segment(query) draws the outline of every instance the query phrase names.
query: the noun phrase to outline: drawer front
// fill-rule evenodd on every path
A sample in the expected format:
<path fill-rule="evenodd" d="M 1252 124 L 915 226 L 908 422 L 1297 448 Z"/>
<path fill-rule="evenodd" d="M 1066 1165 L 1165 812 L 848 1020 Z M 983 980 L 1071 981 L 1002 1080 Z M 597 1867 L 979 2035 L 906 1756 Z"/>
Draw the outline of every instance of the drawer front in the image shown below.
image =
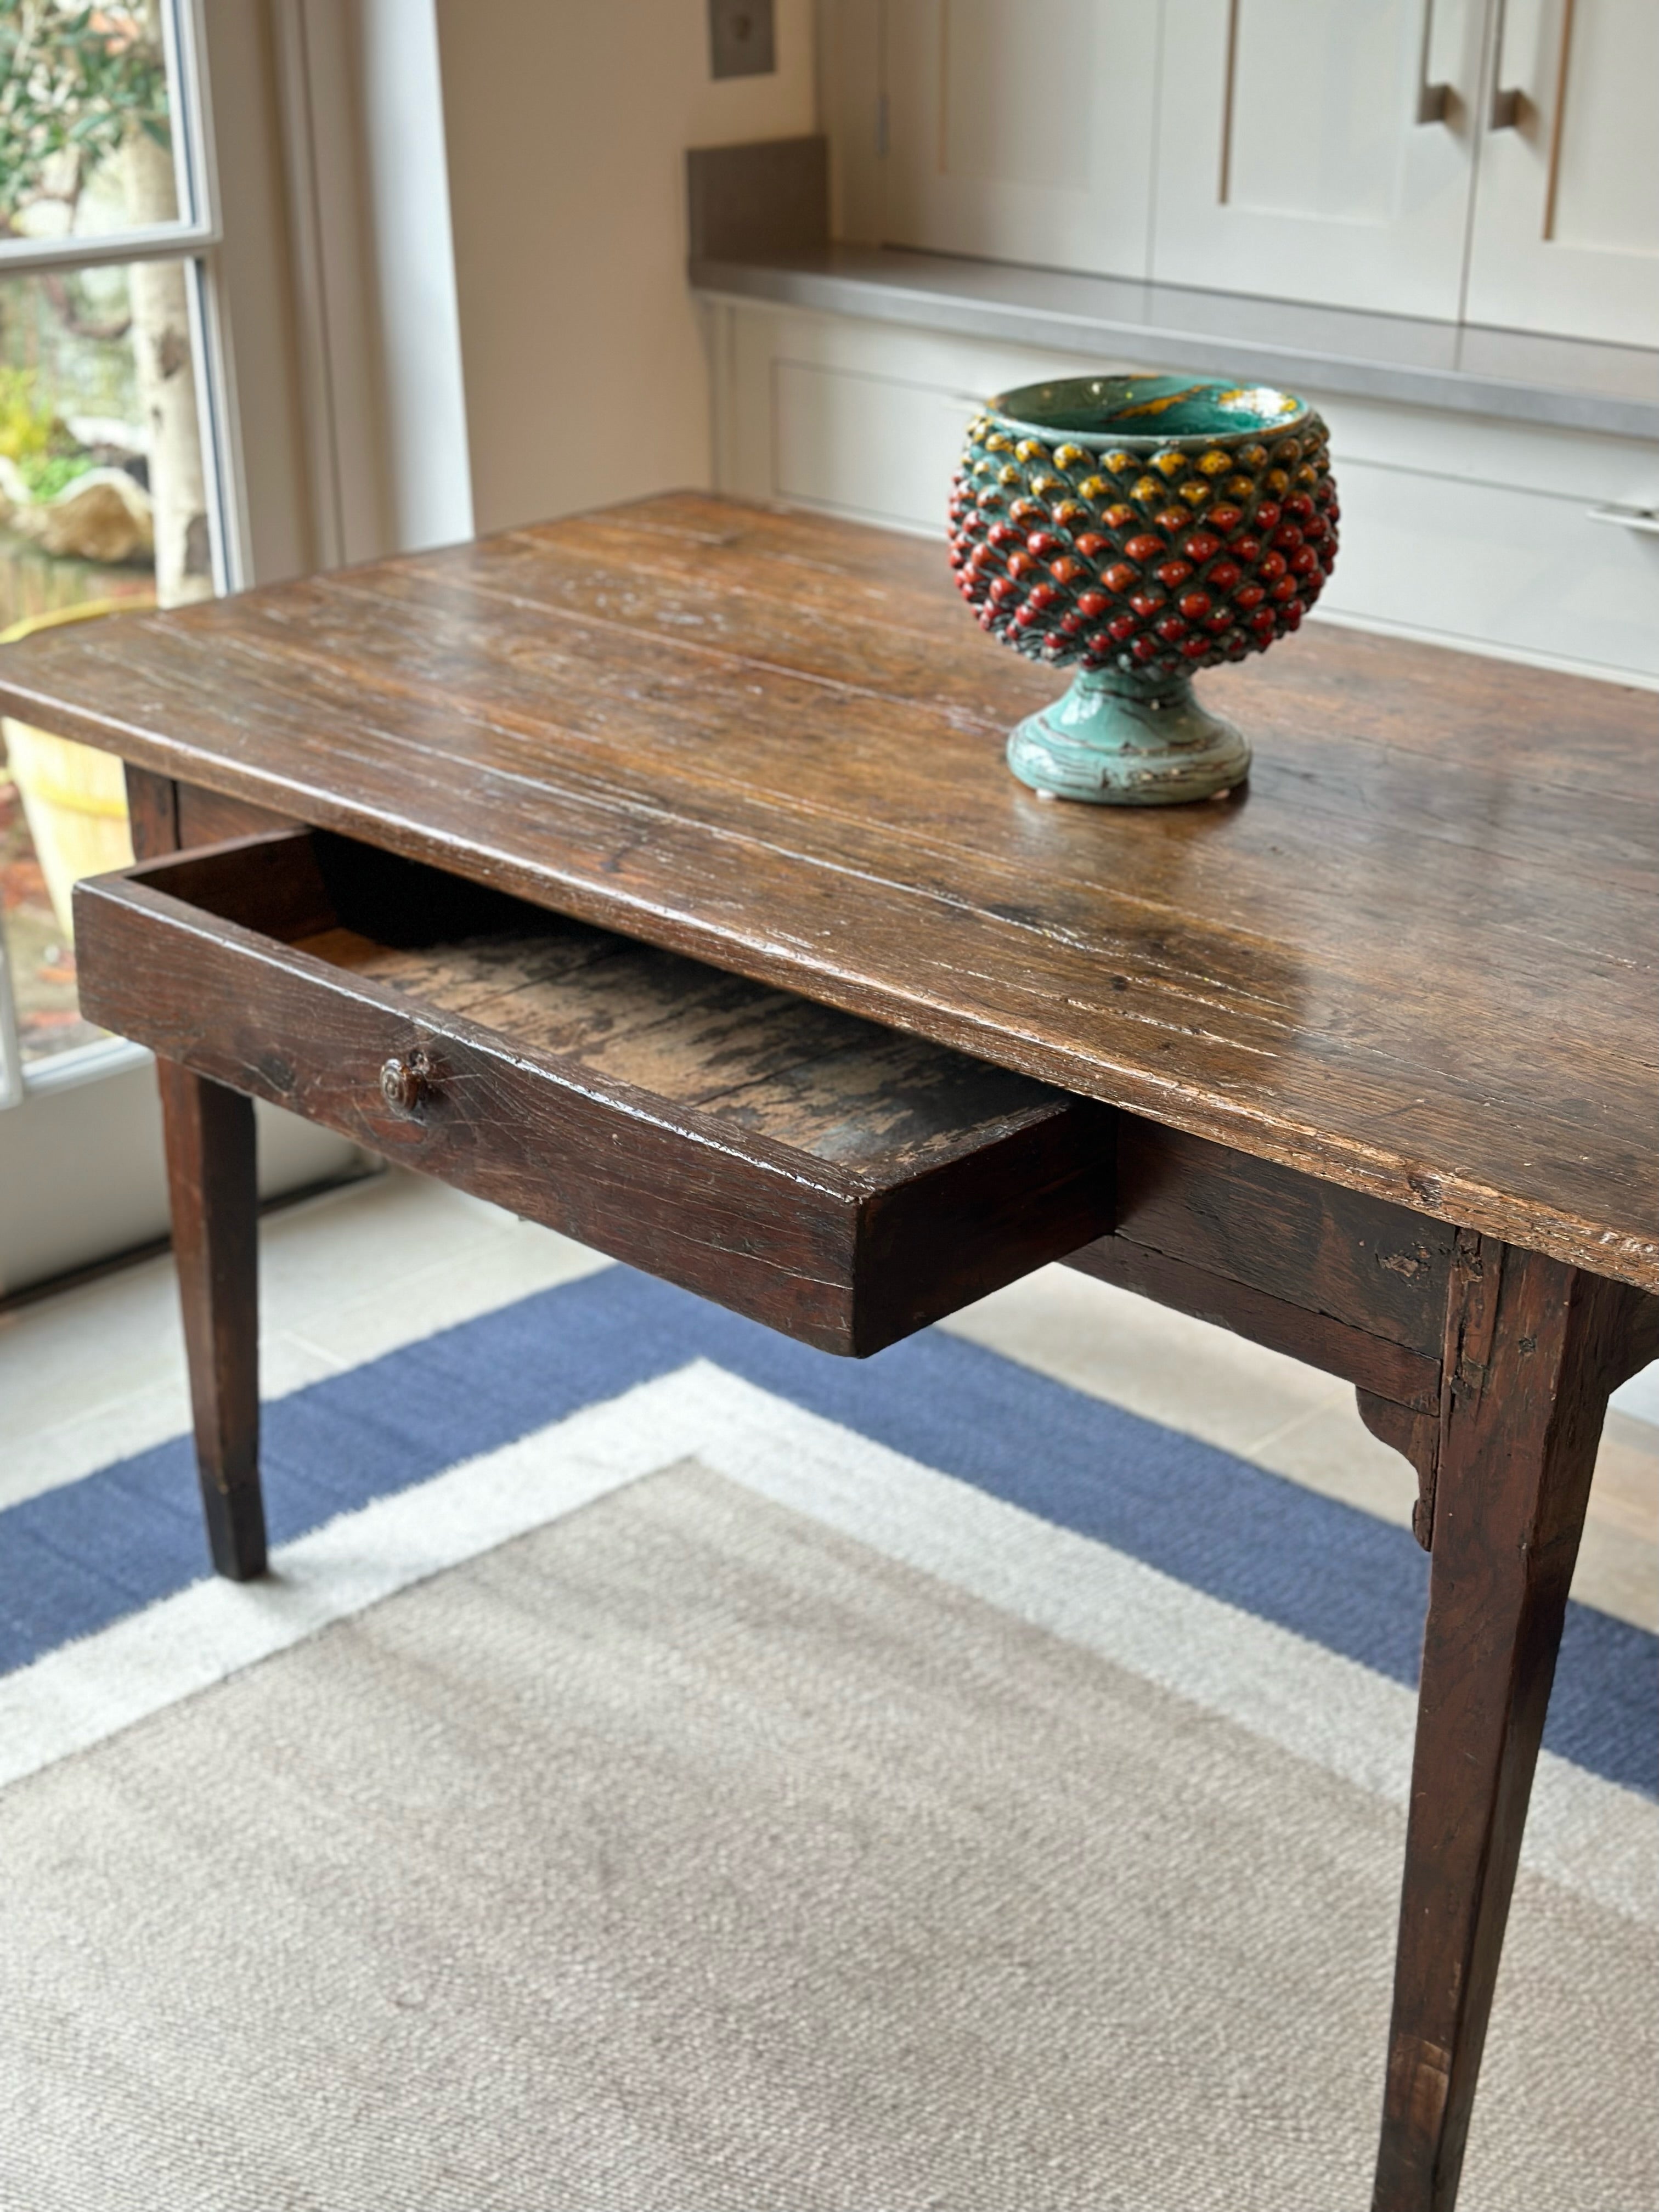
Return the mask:
<path fill-rule="evenodd" d="M 1523 654 L 1544 655 L 1590 672 L 1620 671 L 1648 681 L 1659 680 L 1659 537 L 1594 520 L 1595 498 L 1476 482 L 1346 459 L 1339 463 L 1344 513 L 1342 553 L 1322 603 L 1322 612 Z"/>
<path fill-rule="evenodd" d="M 248 890 L 261 865 L 300 838 L 261 839 L 208 856 L 178 856 L 82 885 L 76 918 L 82 1002 L 90 1018 L 216 1081 L 291 1109 L 403 1164 L 448 1182 L 827 1350 L 865 1354 L 1109 1229 L 1112 1118 L 1106 1109 L 1029 1085 L 1030 1103 L 911 1163 L 819 1158 L 666 1097 L 607 1079 L 344 969 L 286 939 L 328 925 L 287 879 Z M 215 864 L 238 881 L 235 921 L 160 887 L 202 880 Z M 888 1033 L 859 1023 L 875 1051 L 891 1050 Z M 269 906 L 270 933 L 246 926 L 246 912 Z"/>

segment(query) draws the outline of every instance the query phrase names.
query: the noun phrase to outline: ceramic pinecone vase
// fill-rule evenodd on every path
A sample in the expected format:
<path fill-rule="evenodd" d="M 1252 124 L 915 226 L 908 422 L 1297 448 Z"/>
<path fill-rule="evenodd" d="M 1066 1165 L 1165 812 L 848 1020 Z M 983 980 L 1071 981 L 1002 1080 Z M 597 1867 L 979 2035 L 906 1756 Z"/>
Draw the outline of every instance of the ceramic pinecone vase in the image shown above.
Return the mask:
<path fill-rule="evenodd" d="M 1249 769 L 1249 747 L 1237 728 L 1202 708 L 1191 688 L 1195 672 L 1259 652 L 1297 627 L 1334 563 L 1339 513 L 1324 422 L 1304 401 L 1272 389 L 1152 375 L 1080 379 L 1024 387 L 999 396 L 972 424 L 951 497 L 951 563 L 983 628 L 1032 659 L 1078 671 L 1065 696 L 1015 727 L 1006 750 L 1012 772 L 1040 793 L 1108 805 L 1163 805 L 1213 797 L 1241 782 Z"/>

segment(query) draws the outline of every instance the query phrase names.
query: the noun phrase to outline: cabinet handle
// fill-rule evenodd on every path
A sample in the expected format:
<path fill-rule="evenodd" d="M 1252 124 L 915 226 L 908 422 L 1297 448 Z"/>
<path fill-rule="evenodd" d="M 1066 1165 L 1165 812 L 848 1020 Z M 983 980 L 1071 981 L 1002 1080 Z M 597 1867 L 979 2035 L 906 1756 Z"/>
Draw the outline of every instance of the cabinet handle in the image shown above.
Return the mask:
<path fill-rule="evenodd" d="M 1632 503 L 1610 502 L 1589 510 L 1588 519 L 1594 522 L 1620 526 L 1638 532 L 1659 535 L 1659 507 L 1641 506 Z"/>
<path fill-rule="evenodd" d="M 1503 88 L 1501 82 L 1504 72 L 1507 0 L 1497 0 L 1494 40 L 1493 82 L 1487 125 L 1490 131 L 1515 128 L 1518 126 L 1522 95 L 1519 87 Z"/>
<path fill-rule="evenodd" d="M 1436 0 L 1424 0 L 1423 27 L 1414 120 L 1418 126 L 1447 122 L 1453 88 L 1446 82 L 1430 82 L 1428 76 Z"/>

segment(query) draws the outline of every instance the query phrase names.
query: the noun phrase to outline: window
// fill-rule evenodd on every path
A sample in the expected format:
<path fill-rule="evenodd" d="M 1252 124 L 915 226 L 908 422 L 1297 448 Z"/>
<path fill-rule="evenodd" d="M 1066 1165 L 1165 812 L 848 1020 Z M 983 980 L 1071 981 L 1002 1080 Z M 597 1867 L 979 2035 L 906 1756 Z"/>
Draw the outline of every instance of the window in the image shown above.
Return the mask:
<path fill-rule="evenodd" d="M 229 581 L 219 427 L 224 419 L 213 294 L 216 219 L 210 191 L 197 21 L 188 0 L 0 0 L 0 641 L 43 625 L 207 596 Z M 76 1006 L 68 890 L 76 877 L 130 858 L 118 763 L 9 721 L 0 724 L 0 1100 L 21 1097 L 32 1068 L 100 1044 Z"/>

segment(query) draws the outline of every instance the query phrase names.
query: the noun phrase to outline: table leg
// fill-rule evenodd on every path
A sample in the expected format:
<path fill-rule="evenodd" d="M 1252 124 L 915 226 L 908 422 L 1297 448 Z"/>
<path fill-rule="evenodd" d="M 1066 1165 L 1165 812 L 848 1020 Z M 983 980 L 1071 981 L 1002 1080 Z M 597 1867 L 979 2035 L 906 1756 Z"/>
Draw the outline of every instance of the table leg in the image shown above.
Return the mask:
<path fill-rule="evenodd" d="M 257 1217 L 253 1108 L 251 1099 L 165 1060 L 159 1062 L 174 1245 L 188 1361 L 198 1474 L 213 1565 L 219 1573 L 240 1581 L 257 1577 L 266 1569 L 266 1542 L 258 1470 Z"/>
<path fill-rule="evenodd" d="M 1630 1296 L 1614 1284 L 1488 1239 L 1460 1239 L 1461 1285 L 1454 1293 L 1432 1524 L 1431 1589 L 1424 1650 L 1383 2118 L 1373 2212 L 1452 2212 L 1525 1818 L 1607 1394 L 1619 1379 Z"/>

